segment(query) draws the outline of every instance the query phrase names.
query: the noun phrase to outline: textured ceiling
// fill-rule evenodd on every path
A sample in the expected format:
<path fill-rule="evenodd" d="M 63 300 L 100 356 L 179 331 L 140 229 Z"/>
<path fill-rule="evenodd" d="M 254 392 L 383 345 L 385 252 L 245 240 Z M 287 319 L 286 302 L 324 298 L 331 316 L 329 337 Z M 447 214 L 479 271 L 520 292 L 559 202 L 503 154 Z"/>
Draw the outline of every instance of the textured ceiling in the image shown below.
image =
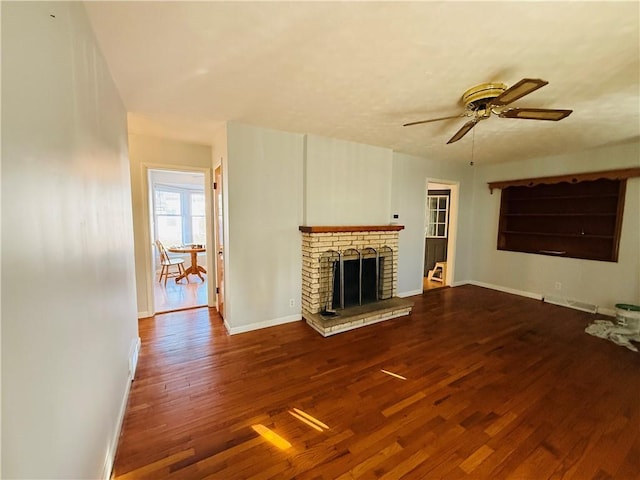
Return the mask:
<path fill-rule="evenodd" d="M 309 133 L 386 147 L 427 158 L 469 162 L 472 150 L 476 163 L 500 162 L 583 150 L 609 144 L 636 141 L 640 135 L 640 4 L 633 2 L 90 2 L 85 5 L 98 39 L 130 117 L 131 131 L 210 144 L 213 132 L 228 120 L 292 132 Z M 403 128 L 402 123 L 463 112 L 460 96 L 467 89 L 482 82 L 497 81 L 511 85 L 525 77 L 543 78 L 551 83 L 510 106 L 574 109 L 574 114 L 558 123 L 490 117 L 457 143 L 445 145 L 466 119 L 457 119 Z"/>

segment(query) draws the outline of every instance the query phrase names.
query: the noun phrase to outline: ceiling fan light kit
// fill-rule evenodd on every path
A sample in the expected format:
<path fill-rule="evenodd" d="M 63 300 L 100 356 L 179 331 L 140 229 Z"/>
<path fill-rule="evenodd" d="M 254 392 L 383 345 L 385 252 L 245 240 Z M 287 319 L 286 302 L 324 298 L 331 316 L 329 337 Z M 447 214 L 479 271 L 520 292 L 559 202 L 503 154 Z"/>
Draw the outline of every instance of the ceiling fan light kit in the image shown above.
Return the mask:
<path fill-rule="evenodd" d="M 558 121 L 570 115 L 573 110 L 561 109 L 521 108 L 511 108 L 504 110 L 500 109 L 548 84 L 546 80 L 525 78 L 508 88 L 505 84 L 497 82 L 484 83 L 473 87 L 465 91 L 462 96 L 462 100 L 465 106 L 465 112 L 459 115 L 437 118 L 406 123 L 402 126 L 409 126 L 462 117 L 472 117 L 472 119 L 464 124 L 446 144 L 454 143 L 462 138 L 481 120 L 489 118 L 492 113 L 501 118 L 508 118 L 553 121 Z"/>

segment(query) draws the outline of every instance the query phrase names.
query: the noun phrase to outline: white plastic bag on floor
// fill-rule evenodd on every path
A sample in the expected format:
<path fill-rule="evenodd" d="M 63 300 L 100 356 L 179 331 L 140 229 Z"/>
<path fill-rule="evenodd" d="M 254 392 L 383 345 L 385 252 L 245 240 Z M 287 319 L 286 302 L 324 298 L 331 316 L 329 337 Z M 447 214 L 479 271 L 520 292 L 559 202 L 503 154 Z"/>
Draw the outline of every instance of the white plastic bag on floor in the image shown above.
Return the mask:
<path fill-rule="evenodd" d="M 610 321 L 604 320 L 597 320 L 585 328 L 585 332 L 591 335 L 601 338 L 610 340 L 618 345 L 623 346 L 633 351 L 638 352 L 637 347 L 631 343 L 631 341 L 640 342 L 640 333 L 630 328 L 617 325 Z"/>

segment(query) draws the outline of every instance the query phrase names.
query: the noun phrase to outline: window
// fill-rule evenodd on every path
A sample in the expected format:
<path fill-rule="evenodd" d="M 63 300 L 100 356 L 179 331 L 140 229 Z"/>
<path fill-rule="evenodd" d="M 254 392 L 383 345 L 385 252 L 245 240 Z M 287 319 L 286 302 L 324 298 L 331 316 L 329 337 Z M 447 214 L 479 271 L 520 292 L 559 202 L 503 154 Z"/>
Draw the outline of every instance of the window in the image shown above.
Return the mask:
<path fill-rule="evenodd" d="M 447 238 L 449 195 L 427 195 L 427 215 L 428 219 L 426 231 L 426 237 L 433 238 Z"/>
<path fill-rule="evenodd" d="M 191 244 L 205 244 L 206 238 L 205 203 L 204 192 L 200 191 L 155 184 L 154 189 L 154 236 L 164 244 L 168 246 Z"/>
<path fill-rule="evenodd" d="M 191 237 L 192 241 L 187 243 L 201 244 L 204 245 L 206 240 L 205 204 L 204 193 L 190 193 L 191 207 Z"/>

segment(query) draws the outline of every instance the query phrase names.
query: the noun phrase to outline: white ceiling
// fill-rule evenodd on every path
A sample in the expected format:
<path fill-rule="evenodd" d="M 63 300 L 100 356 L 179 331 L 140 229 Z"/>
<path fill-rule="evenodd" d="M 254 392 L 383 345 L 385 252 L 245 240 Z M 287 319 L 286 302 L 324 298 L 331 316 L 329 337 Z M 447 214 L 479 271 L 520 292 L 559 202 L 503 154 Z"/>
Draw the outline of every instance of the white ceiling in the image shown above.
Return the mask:
<path fill-rule="evenodd" d="M 228 120 L 292 132 L 308 133 L 386 147 L 421 157 L 469 162 L 475 133 L 474 160 L 479 163 L 500 162 L 582 150 L 610 144 L 637 141 L 640 136 L 640 7 L 638 2 L 560 2 L 87 2 L 86 7 L 98 39 L 130 117 L 131 131 L 210 144 L 213 132 Z M 467 89 L 482 82 L 497 81 L 511 85 L 525 77 L 543 78 L 551 83 L 510 106 L 574 109 L 574 113 L 558 123 L 493 117 L 481 123 L 459 142 L 445 145 L 466 119 L 457 119 L 403 128 L 402 123 L 463 112 L 460 96 Z"/>

